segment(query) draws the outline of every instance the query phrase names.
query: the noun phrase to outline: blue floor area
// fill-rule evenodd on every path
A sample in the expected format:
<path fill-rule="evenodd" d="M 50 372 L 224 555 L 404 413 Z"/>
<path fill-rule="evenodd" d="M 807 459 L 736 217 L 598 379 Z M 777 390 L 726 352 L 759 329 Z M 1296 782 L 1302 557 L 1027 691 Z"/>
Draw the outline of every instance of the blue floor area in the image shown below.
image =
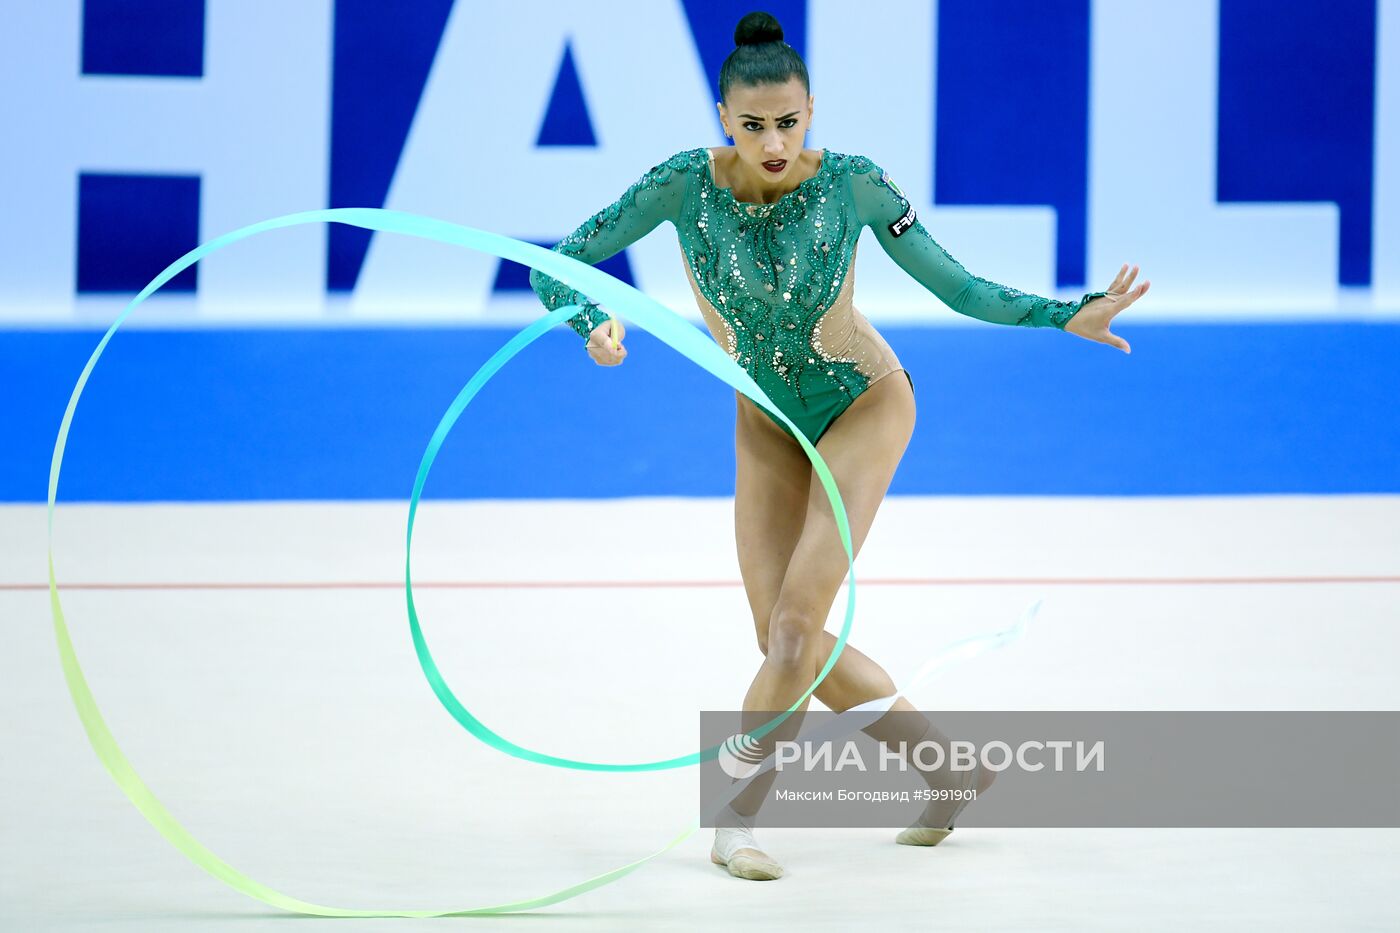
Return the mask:
<path fill-rule="evenodd" d="M 890 494 L 1158 495 L 1400 492 L 1400 323 L 1134 325 L 1121 328 L 1132 355 L 1051 330 L 987 326 L 967 328 L 880 327 L 914 379 L 920 416 Z M 513 329 L 360 329 L 134 330 L 117 333 L 93 374 L 76 414 L 59 488 L 59 501 L 192 501 L 284 499 L 406 499 L 430 433 L 462 385 Z M 628 332 L 629 359 L 617 369 L 594 366 L 573 334 L 561 327 L 530 347 L 486 386 L 447 441 L 428 481 L 427 497 L 552 498 L 652 495 L 728 496 L 734 489 L 734 393 L 637 327 Z M 6 400 L 0 473 L 0 502 L 43 502 L 54 439 L 72 386 L 101 335 L 98 331 L 0 331 L 0 387 Z"/>

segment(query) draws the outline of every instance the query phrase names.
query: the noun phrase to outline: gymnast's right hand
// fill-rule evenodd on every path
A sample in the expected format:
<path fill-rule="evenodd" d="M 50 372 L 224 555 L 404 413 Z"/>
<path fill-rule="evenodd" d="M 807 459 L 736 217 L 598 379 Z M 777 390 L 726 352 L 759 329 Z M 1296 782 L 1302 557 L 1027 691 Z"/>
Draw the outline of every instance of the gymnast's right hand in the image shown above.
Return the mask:
<path fill-rule="evenodd" d="M 591 333 L 586 345 L 587 351 L 592 359 L 600 366 L 615 366 L 620 364 L 627 355 L 627 350 L 622 344 L 625 329 L 620 320 L 613 318 L 597 326 Z M 614 325 L 617 348 L 614 351 L 613 329 Z"/>

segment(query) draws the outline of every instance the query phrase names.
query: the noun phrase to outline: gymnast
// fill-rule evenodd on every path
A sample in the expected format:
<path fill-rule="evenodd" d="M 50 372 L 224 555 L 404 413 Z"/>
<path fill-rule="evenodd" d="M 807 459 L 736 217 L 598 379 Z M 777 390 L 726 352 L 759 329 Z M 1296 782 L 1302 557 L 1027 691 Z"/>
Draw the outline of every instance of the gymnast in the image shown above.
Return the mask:
<path fill-rule="evenodd" d="M 613 203 L 584 222 L 553 249 L 593 265 L 605 260 L 669 220 L 676 230 L 688 280 L 706 326 L 714 338 L 801 430 L 827 463 L 844 499 L 854 553 L 859 553 L 916 423 L 913 381 L 890 346 L 853 305 L 854 266 L 858 237 L 868 226 L 887 254 L 910 276 L 956 312 L 996 324 L 1055 328 L 1129 352 L 1128 343 L 1108 330 L 1109 321 L 1147 292 L 1150 282 L 1132 288 L 1139 268 L 1124 265 L 1108 288 L 1069 302 L 1040 297 L 972 275 L 933 239 L 896 183 L 870 157 L 803 148 L 814 107 L 806 67 L 772 15 L 753 11 L 738 22 L 733 49 L 719 72 L 719 117 L 733 145 L 680 151 L 648 171 Z M 830 656 L 837 639 L 823 627 L 849 567 L 830 503 L 802 448 L 787 426 L 737 391 L 735 537 L 741 574 L 763 659 L 744 701 L 745 729 L 756 728 L 792 706 Z M 718 824 L 711 859 L 737 877 L 763 881 L 781 877 L 783 869 L 753 838 L 754 818 L 776 774 L 769 770 L 730 803 L 732 825 Z M 625 359 L 624 328 L 594 301 L 536 270 L 530 284 L 548 309 L 576 303 L 584 309 L 569 321 L 597 365 L 617 366 Z M 836 713 L 895 692 L 893 681 L 879 665 L 849 643 L 814 695 Z M 864 730 L 878 741 L 911 749 L 922 740 L 946 744 L 947 738 L 902 697 L 887 715 Z M 911 845 L 935 845 L 950 832 L 963 802 L 934 801 L 896 841 Z M 933 788 L 985 791 L 996 775 L 979 767 L 961 774 L 912 763 Z M 796 734 L 806 704 L 765 738 L 766 746 Z"/>

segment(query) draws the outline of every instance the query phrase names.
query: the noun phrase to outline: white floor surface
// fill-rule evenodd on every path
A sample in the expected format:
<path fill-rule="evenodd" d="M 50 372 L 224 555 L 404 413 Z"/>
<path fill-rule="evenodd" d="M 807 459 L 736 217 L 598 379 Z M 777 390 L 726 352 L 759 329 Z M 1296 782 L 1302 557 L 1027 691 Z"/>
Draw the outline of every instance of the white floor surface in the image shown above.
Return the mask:
<path fill-rule="evenodd" d="M 413 656 L 402 589 L 406 503 L 264 503 L 217 505 L 59 505 L 55 527 L 55 567 L 78 654 L 111 730 L 155 794 L 210 849 L 259 881 L 304 900 L 350 907 L 463 908 L 546 894 L 657 850 L 697 815 L 694 769 L 623 775 L 556 769 L 509 758 L 472 738 L 439 706 Z M 1397 710 L 1400 698 L 1400 496 L 1180 498 L 890 498 L 856 564 L 859 600 L 851 641 L 901 680 L 946 641 L 1007 626 L 1038 596 L 1046 602 L 1025 638 L 923 685 L 912 697 L 920 709 Z M 967 829 L 929 850 L 894 845 L 893 830 L 766 830 L 759 838 L 789 871 L 778 883 L 739 882 L 708 862 L 709 830 L 613 885 L 528 915 L 441 921 L 484 929 L 1181 930 L 1400 930 L 1400 829 Z M 590 502 L 425 502 L 413 544 L 417 604 L 439 665 L 462 701 L 496 731 L 529 748 L 568 757 L 630 762 L 694 752 L 700 709 L 736 709 L 760 661 L 734 555 L 730 500 L 633 499 Z M 166 844 L 122 795 L 89 748 L 62 682 L 47 604 L 44 508 L 0 506 L 0 930 L 287 930 L 285 915 L 224 887 Z M 407 929 L 419 920 L 367 920 L 354 929 Z M 1310 811 L 1345 789 L 1320 782 Z M 845 613 L 844 587 L 827 626 L 836 632 Z M 297 931 L 338 922 L 302 918 Z"/>

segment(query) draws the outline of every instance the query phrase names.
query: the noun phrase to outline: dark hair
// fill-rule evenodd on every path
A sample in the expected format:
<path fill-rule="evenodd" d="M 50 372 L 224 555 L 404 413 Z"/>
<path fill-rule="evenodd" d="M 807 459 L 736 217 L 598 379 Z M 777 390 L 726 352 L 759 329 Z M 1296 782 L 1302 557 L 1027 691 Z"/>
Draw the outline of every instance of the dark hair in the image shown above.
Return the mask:
<path fill-rule="evenodd" d="M 783 84 L 796 75 L 810 94 L 810 84 L 807 70 L 800 54 L 783 40 L 783 32 L 778 20 L 767 12 L 755 11 L 747 14 L 739 21 L 734 34 L 735 48 L 724 61 L 719 74 L 720 97 L 727 100 L 730 89 L 735 85 Z"/>

